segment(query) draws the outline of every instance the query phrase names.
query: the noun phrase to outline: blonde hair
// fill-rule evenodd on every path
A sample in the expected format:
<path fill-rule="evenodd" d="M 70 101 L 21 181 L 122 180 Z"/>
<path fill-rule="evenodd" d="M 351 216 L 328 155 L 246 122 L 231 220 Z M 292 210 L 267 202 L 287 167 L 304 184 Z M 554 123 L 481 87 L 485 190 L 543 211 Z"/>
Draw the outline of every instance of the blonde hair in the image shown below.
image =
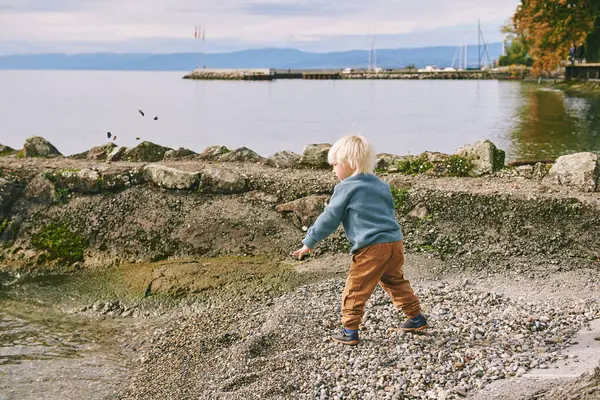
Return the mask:
<path fill-rule="evenodd" d="M 338 140 L 330 149 L 328 153 L 328 160 L 329 164 L 348 164 L 354 171 L 354 175 L 362 173 L 372 173 L 375 165 L 376 157 L 374 148 L 364 137 L 355 135 L 346 136 Z"/>

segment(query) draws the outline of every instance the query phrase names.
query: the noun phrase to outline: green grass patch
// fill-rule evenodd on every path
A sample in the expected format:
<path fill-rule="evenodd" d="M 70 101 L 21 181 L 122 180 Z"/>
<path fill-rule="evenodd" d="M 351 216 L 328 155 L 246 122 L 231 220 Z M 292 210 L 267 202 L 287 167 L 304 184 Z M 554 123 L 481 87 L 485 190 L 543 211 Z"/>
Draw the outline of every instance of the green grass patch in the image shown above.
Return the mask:
<path fill-rule="evenodd" d="M 403 209 L 406 204 L 409 198 L 409 196 L 408 189 L 404 188 L 400 189 L 394 185 L 390 185 L 390 189 L 394 203 L 394 208 L 397 209 Z"/>
<path fill-rule="evenodd" d="M 55 192 L 56 200 L 59 203 L 65 204 L 69 201 L 72 192 L 68 189 L 66 188 L 62 188 L 58 187 L 60 188 L 55 188 Z"/>
<path fill-rule="evenodd" d="M 456 155 L 452 155 L 443 162 L 445 171 L 445 175 L 455 177 L 467 177 L 473 168 L 473 164 L 469 159 Z"/>
<path fill-rule="evenodd" d="M 434 166 L 427 158 L 426 156 L 422 155 L 418 157 L 411 160 L 405 160 L 398 162 L 397 167 L 399 172 L 406 174 L 417 174 L 425 172 L 433 168 Z"/>

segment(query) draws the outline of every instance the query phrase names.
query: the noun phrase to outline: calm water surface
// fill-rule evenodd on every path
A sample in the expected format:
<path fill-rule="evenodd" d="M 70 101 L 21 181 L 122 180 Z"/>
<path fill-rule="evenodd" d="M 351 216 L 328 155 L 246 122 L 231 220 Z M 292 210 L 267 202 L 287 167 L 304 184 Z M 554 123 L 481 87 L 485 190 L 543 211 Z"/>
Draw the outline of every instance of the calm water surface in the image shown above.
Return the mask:
<path fill-rule="evenodd" d="M 77 293 L 71 290 L 64 290 L 60 277 L 50 277 L 9 288 L 0 288 L 0 400 L 77 399 L 104 399 L 114 394 L 126 375 L 126 363 L 118 350 L 117 333 L 123 329 L 112 320 L 100 321 L 64 312 L 58 305 L 70 300 L 76 300 Z"/>
<path fill-rule="evenodd" d="M 362 132 L 373 141 L 378 151 L 399 154 L 416 154 L 428 150 L 451 153 L 463 145 L 486 137 L 508 152 L 509 158 L 549 158 L 580 151 L 600 151 L 600 98 L 568 96 L 556 91 L 540 89 L 539 85 L 514 82 L 480 81 L 299 81 L 255 82 L 189 81 L 181 79 L 181 72 L 61 71 L 0 71 L 0 143 L 19 149 L 25 138 L 34 135 L 45 136 L 66 156 L 106 142 L 107 130 L 117 137 L 117 145 L 134 146 L 137 137 L 171 147 L 185 146 L 199 152 L 208 145 L 223 144 L 231 148 L 246 146 L 266 157 L 281 149 L 301 152 L 304 144 L 330 142 L 349 132 Z M 142 117 L 137 109 L 142 109 L 147 116 Z"/>

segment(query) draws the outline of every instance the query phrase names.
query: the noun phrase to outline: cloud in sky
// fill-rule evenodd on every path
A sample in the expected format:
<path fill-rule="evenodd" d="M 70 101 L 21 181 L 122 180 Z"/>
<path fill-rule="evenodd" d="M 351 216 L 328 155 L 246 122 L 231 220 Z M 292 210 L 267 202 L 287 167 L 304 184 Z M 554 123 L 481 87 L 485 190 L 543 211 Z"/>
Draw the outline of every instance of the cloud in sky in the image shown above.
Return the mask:
<path fill-rule="evenodd" d="M 477 43 L 476 23 L 480 17 L 488 42 L 501 39 L 497 28 L 512 15 L 518 4 L 518 0 L 431 0 L 424 2 L 401 0 L 261 0 L 33 0 L 0 0 L 0 53 L 61 52 L 65 53 L 106 51 L 125 52 L 150 52 L 161 53 L 193 51 L 193 29 L 197 23 L 206 30 L 206 50 L 213 52 L 272 46 L 277 47 L 293 47 L 310 51 L 337 51 L 368 48 L 375 34 L 378 47 L 414 47 L 436 45 L 456 45 L 465 41 Z"/>

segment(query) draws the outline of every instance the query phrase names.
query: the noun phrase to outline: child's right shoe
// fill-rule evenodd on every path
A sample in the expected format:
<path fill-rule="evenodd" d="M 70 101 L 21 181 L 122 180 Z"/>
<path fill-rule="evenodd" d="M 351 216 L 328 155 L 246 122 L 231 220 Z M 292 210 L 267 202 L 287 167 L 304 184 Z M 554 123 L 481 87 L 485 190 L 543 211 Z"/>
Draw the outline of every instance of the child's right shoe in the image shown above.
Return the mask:
<path fill-rule="evenodd" d="M 410 318 L 401 325 L 400 330 L 407 332 L 413 332 L 420 331 L 424 330 L 428 328 L 427 322 L 424 316 L 421 314 L 414 318 Z"/>
<path fill-rule="evenodd" d="M 331 337 L 333 341 L 343 344 L 350 345 L 356 345 L 360 342 L 358 334 L 358 330 L 348 330 L 344 327 L 341 332 L 335 334 Z"/>

